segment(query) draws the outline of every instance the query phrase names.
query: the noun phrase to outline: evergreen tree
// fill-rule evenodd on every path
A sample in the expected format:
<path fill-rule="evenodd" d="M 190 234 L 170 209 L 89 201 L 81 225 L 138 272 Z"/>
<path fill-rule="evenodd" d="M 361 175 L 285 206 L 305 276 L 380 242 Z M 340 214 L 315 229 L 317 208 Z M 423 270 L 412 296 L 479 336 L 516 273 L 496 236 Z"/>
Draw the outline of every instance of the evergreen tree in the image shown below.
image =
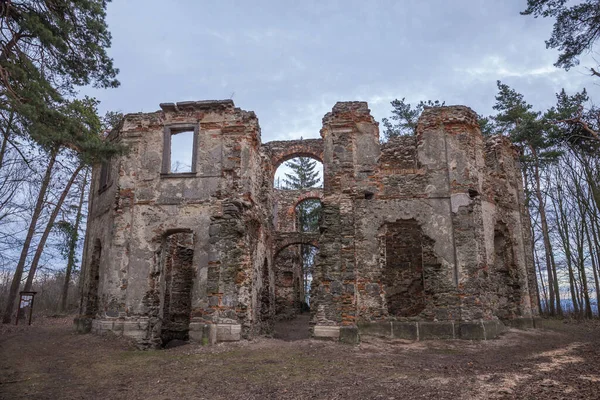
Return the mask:
<path fill-rule="evenodd" d="M 292 190 L 300 190 L 315 187 L 320 183 L 319 171 L 315 171 L 318 162 L 308 157 L 298 157 L 284 164 L 293 171 L 290 173 L 286 173 L 284 180 L 285 189 Z M 300 231 L 315 231 L 318 227 L 318 220 L 320 212 L 320 201 L 316 200 L 307 200 L 300 203 L 296 208 L 297 220 L 297 224 Z"/>
<path fill-rule="evenodd" d="M 109 158 L 113 154 L 123 151 L 122 147 L 103 140 L 101 121 L 97 114 L 97 101 L 91 98 L 75 99 L 76 87 L 90 85 L 101 88 L 117 87 L 119 83 L 116 79 L 117 71 L 107 53 L 111 38 L 105 21 L 107 0 L 28 0 L 24 1 L 0 1 L 0 27 L 2 34 L 0 42 L 0 129 L 3 139 L 0 155 L 1 161 L 6 151 L 6 143 L 19 148 L 12 138 L 20 136 L 27 142 L 31 141 L 48 155 L 48 160 L 21 250 L 21 255 L 15 269 L 3 318 L 4 323 L 9 324 L 32 241 L 37 230 L 39 219 L 45 206 L 45 197 L 56 169 L 64 167 L 61 161 L 63 156 L 75 161 L 80 169 L 85 165 Z M 35 271 L 33 267 L 27 282 L 32 281 Z M 37 260 L 43 248 L 38 245 Z M 55 210 L 61 207 L 57 204 Z"/>
<path fill-rule="evenodd" d="M 485 136 L 490 136 L 495 134 L 497 128 L 494 122 L 494 118 L 492 117 L 481 117 L 481 115 L 478 119 L 478 123 L 480 128 L 481 133 Z"/>
<path fill-rule="evenodd" d="M 507 135 L 513 143 L 517 144 L 522 150 L 522 162 L 529 165 L 533 163 L 539 165 L 555 162 L 560 153 L 554 147 L 555 142 L 549 133 L 550 127 L 546 119 L 541 117 L 541 113 L 532 110 L 532 106 L 525 101 L 523 95 L 497 80 L 498 92 L 496 99 L 496 104 L 492 107 L 499 113 L 493 117 L 495 129 L 498 133 Z"/>
<path fill-rule="evenodd" d="M 600 0 L 585 0 L 575 4 L 568 0 L 527 0 L 527 9 L 520 14 L 527 15 L 556 18 L 550 39 L 546 41 L 546 48 L 558 49 L 560 53 L 555 66 L 568 69 L 579 64 L 579 57 L 583 52 L 592 50 L 595 42 L 600 38 Z M 600 76 L 599 72 L 592 68 L 593 75 Z"/>
<path fill-rule="evenodd" d="M 95 112 L 97 102 L 93 99 L 73 100 L 77 87 L 91 84 L 102 88 L 117 87 L 119 83 L 115 78 L 118 71 L 107 54 L 111 37 L 105 21 L 107 0 L 49 1 L 30 0 L 26 1 L 0 1 L 0 26 L 3 34 L 0 40 L 0 114 L 16 116 L 11 128 L 0 118 L 0 127 L 6 134 L 19 134 L 28 136 L 47 149 L 59 146 L 69 147 L 92 157 L 104 158 L 116 151 L 115 147 L 99 138 L 95 129 L 88 129 L 95 133 L 89 136 L 85 130 L 91 112 Z"/>
<path fill-rule="evenodd" d="M 499 113 L 494 117 L 494 122 L 497 129 L 508 136 L 520 149 L 525 184 L 526 202 L 529 206 L 532 194 L 537 201 L 535 211 L 539 215 L 544 245 L 550 298 L 549 303 L 549 310 L 551 315 L 562 314 L 559 287 L 553 250 L 547 221 L 544 196 L 541 186 L 541 169 L 547 164 L 556 162 L 557 158 L 560 154 L 553 147 L 553 143 L 548 134 L 548 126 L 547 121 L 540 117 L 540 113 L 532 110 L 532 106 L 525 101 L 523 95 L 497 80 L 498 92 L 496 99 L 496 104 L 492 107 Z M 527 184 L 531 178 L 532 183 L 531 187 Z"/>
<path fill-rule="evenodd" d="M 284 180 L 284 188 L 287 189 L 297 190 L 315 187 L 320 183 L 319 172 L 315 170 L 317 162 L 308 157 L 298 157 L 287 162 L 285 165 L 293 171 L 291 174 L 286 173 Z"/>
<path fill-rule="evenodd" d="M 384 137 L 386 141 L 393 137 L 411 135 L 415 135 L 418 120 L 424 109 L 428 107 L 440 107 L 445 105 L 445 102 L 426 100 L 428 101 L 421 101 L 414 107 L 409 103 L 407 103 L 405 97 L 400 100 L 396 99 L 391 102 L 392 108 L 392 115 L 389 119 L 383 117 L 382 122 L 384 126 Z"/>
<path fill-rule="evenodd" d="M 307 157 L 298 157 L 284 164 L 291 169 L 293 173 L 286 173 L 284 180 L 285 189 L 292 190 L 299 190 L 306 189 L 318 186 L 321 180 L 318 171 L 316 171 L 317 162 Z M 313 232 L 318 230 L 320 213 L 321 213 L 321 202 L 317 199 L 308 199 L 299 203 L 296 207 L 297 227 L 300 232 Z M 302 263 L 303 281 L 303 285 L 305 297 L 304 302 L 309 306 L 309 293 L 316 251 L 315 247 L 308 245 L 301 245 L 300 248 Z"/>
<path fill-rule="evenodd" d="M 555 18 L 554 27 L 550 39 L 546 41 L 546 47 L 560 50 L 558 60 L 554 65 L 567 70 L 574 66 L 578 65 L 580 56 L 586 52 L 593 52 L 596 41 L 600 38 L 600 0 L 587 0 L 576 3 L 566 0 L 527 0 L 528 8 L 520 14 L 527 15 Z M 585 110 L 584 104 L 587 100 L 587 95 L 584 91 L 568 98 L 563 89 L 562 98 L 557 99 L 568 107 L 562 117 L 558 116 L 555 121 L 562 124 L 563 128 L 569 125 L 565 132 L 571 132 L 571 139 L 580 138 L 579 145 L 590 146 L 596 151 L 600 145 L 600 128 L 597 123 L 600 119 L 600 110 L 594 107 Z M 589 68 L 593 76 L 600 77 L 600 68 Z M 566 103 L 579 103 L 576 109 L 570 109 Z"/>
<path fill-rule="evenodd" d="M 384 117 L 382 121 L 384 128 L 384 142 L 394 137 L 416 135 L 416 131 L 419 119 L 422 113 L 426 108 L 435 107 L 441 107 L 445 106 L 445 102 L 437 100 L 420 101 L 415 107 L 405 101 L 405 97 L 400 100 L 394 100 L 391 102 L 392 108 L 392 115 L 389 119 Z M 479 116 L 478 121 L 482 134 L 486 135 L 490 135 L 494 134 L 496 128 L 492 117 L 483 117 Z"/>

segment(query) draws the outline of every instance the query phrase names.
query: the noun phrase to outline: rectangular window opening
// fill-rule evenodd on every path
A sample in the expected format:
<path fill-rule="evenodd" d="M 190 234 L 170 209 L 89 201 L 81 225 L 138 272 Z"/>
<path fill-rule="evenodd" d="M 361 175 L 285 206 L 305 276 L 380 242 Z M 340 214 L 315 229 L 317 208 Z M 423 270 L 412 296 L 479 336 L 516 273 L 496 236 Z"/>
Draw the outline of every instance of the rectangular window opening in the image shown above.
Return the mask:
<path fill-rule="evenodd" d="M 171 132 L 170 165 L 170 173 L 189 173 L 193 172 L 193 158 L 194 130 L 185 130 L 179 131 Z"/>
<path fill-rule="evenodd" d="M 177 175 L 194 176 L 196 169 L 196 143 L 198 135 L 198 127 L 194 125 L 186 125 L 183 126 L 165 127 L 164 136 L 164 142 L 162 172 L 163 175 Z"/>
<path fill-rule="evenodd" d="M 101 163 L 101 167 L 99 181 L 99 186 L 98 190 L 101 192 L 107 189 L 109 185 L 109 180 L 110 178 L 109 173 L 110 165 L 109 161 L 104 161 Z"/>

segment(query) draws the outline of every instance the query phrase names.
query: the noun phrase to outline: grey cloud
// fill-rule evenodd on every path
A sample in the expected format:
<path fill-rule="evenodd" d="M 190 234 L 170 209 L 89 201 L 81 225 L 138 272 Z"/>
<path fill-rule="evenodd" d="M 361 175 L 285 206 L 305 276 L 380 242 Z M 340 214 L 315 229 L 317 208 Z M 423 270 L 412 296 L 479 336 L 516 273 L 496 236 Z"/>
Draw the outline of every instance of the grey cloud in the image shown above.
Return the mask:
<path fill-rule="evenodd" d="M 260 119 L 263 141 L 303 136 L 318 137 L 322 117 L 338 100 L 367 100 L 378 121 L 389 112 L 389 100 L 405 97 L 414 102 L 430 98 L 444 100 L 449 104 L 466 104 L 482 114 L 490 114 L 496 92 L 495 80 L 500 79 L 519 90 L 539 109 L 553 105 L 555 92 L 564 87 L 575 91 L 587 86 L 592 96 L 598 97 L 599 90 L 592 78 L 583 75 L 584 69 L 568 72 L 554 69 L 555 53 L 545 49 L 544 40 L 551 34 L 551 21 L 520 16 L 525 1 L 354 1 L 173 1 L 169 2 L 130 0 L 109 4 L 108 19 L 113 37 L 112 55 L 121 71 L 122 86 L 116 90 L 90 91 L 102 101 L 102 109 L 129 112 L 157 110 L 159 102 L 232 97 L 238 106 L 256 112 Z"/>

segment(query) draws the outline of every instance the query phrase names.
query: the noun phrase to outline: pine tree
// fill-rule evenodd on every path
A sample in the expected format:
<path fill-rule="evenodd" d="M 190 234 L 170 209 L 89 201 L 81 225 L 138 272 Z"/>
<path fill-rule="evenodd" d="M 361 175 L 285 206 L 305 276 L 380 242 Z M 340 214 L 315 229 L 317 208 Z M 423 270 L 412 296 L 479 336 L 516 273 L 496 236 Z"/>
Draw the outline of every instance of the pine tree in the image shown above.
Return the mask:
<path fill-rule="evenodd" d="M 559 50 L 559 57 L 554 65 L 567 70 L 579 64 L 581 55 L 595 51 L 595 44 L 600 38 L 600 0 L 587 0 L 577 3 L 564 0 L 527 0 L 527 9 L 520 14 L 527 15 L 533 15 L 534 17 L 555 18 L 554 27 L 550 39 L 546 41 L 546 47 Z M 563 92 L 558 97 L 559 107 L 561 102 L 567 106 L 562 117 L 557 118 L 557 122 L 570 125 L 568 131 L 576 130 L 574 137 L 579 137 L 583 139 L 579 143 L 586 147 L 591 145 L 595 152 L 600 146 L 600 110 L 594 106 L 586 110 L 583 105 L 588 100 L 585 90 L 570 97 Z M 590 67 L 590 71 L 593 76 L 600 77 L 600 68 Z M 569 103 L 578 105 L 575 109 L 569 109 Z"/>
<path fill-rule="evenodd" d="M 392 108 L 392 115 L 389 119 L 383 117 L 382 122 L 384 126 L 384 136 L 385 140 L 389 140 L 391 138 L 401 136 L 407 136 L 415 135 L 418 120 L 424 109 L 428 107 L 440 107 L 445 105 L 445 102 L 426 100 L 428 101 L 421 101 L 414 107 L 409 103 L 407 103 L 405 97 L 400 100 L 396 99 L 391 102 Z"/>
<path fill-rule="evenodd" d="M 498 92 L 496 99 L 496 103 L 492 108 L 499 112 L 494 118 L 495 126 L 500 132 L 505 134 L 519 147 L 521 154 L 522 170 L 525 182 L 526 203 L 529 204 L 532 194 L 537 201 L 536 210 L 540 217 L 541 228 L 545 251 L 550 300 L 549 309 L 551 315 L 562 315 L 559 287 L 554 256 L 547 220 L 544 197 L 541 186 L 541 169 L 546 165 L 556 162 L 560 153 L 553 148 L 553 141 L 549 138 L 547 121 L 540 117 L 540 113 L 532 110 L 532 106 L 525 101 L 523 95 L 497 80 Z M 531 189 L 527 184 L 530 178 L 533 183 Z"/>
<path fill-rule="evenodd" d="M 284 180 L 284 188 L 286 189 L 297 190 L 315 187 L 320 183 L 319 172 L 315 170 L 317 162 L 308 157 L 298 157 L 287 162 L 285 165 L 293 171 L 291 174 L 286 173 Z"/>
<path fill-rule="evenodd" d="M 600 4 L 600 0 L 586 0 L 575 4 L 567 0 L 527 0 L 527 9 L 520 14 L 527 15 L 555 18 L 555 23 L 550 39 L 546 41 L 546 48 L 558 49 L 560 53 L 555 66 L 568 69 L 579 64 L 579 58 L 584 52 L 592 50 L 595 42 L 600 38 Z M 591 67 L 592 74 L 600 77 L 600 72 Z"/>
<path fill-rule="evenodd" d="M 119 86 L 116 76 L 118 72 L 107 53 L 111 37 L 105 20 L 107 0 L 48 1 L 38 0 L 23 1 L 0 1 L 0 28 L 3 33 L 0 41 L 0 128 L 3 138 L 0 160 L 5 152 L 5 143 L 13 144 L 12 138 L 20 136 L 27 142 L 31 141 L 48 155 L 48 162 L 22 247 L 19 261 L 16 266 L 3 318 L 4 323 L 10 322 L 25 265 L 45 202 L 45 196 L 56 168 L 62 168 L 61 158 L 66 153 L 76 153 L 65 157 L 73 159 L 81 166 L 109 158 L 113 154 L 122 152 L 123 148 L 103 139 L 100 119 L 97 114 L 97 100 L 90 98 L 75 99 L 76 89 L 81 86 L 92 85 L 99 88 L 110 88 Z"/>
<path fill-rule="evenodd" d="M 286 190 L 299 190 L 317 187 L 321 181 L 318 170 L 316 171 L 317 162 L 307 157 L 299 157 L 284 164 L 293 171 L 290 173 L 285 173 L 284 186 Z M 321 211 L 321 202 L 317 199 L 308 199 L 301 202 L 296 206 L 297 225 L 299 232 L 313 232 L 318 230 L 319 219 Z M 309 306 L 309 292 L 316 250 L 313 246 L 307 245 L 301 245 L 300 249 L 302 261 L 303 283 L 305 297 L 304 302 Z"/>
<path fill-rule="evenodd" d="M 90 156 L 103 158 L 115 152 L 115 146 L 100 139 L 95 128 L 86 125 L 90 120 L 90 111 L 95 112 L 97 101 L 89 98 L 74 100 L 77 87 L 91 84 L 101 88 L 117 87 L 119 83 L 116 79 L 117 69 L 113 67 L 112 60 L 107 54 L 111 38 L 105 21 L 107 0 L 52 1 L 31 0 L 27 1 L 0 1 L 0 27 L 4 35 L 0 40 L 0 114 L 15 116 L 11 126 L 5 123 L 6 119 L 0 119 L 0 127 L 6 135 L 25 135 L 48 150 L 54 147 L 68 147 Z"/>
<path fill-rule="evenodd" d="M 292 190 L 300 190 L 315 187 L 320 183 L 319 172 L 315 170 L 317 162 L 308 157 L 299 157 L 284 164 L 292 170 L 292 174 L 286 172 L 284 180 L 285 189 Z M 320 211 L 320 202 L 317 200 L 307 200 L 300 203 L 296 208 L 298 229 L 301 231 L 315 231 L 318 226 L 318 219 Z"/>

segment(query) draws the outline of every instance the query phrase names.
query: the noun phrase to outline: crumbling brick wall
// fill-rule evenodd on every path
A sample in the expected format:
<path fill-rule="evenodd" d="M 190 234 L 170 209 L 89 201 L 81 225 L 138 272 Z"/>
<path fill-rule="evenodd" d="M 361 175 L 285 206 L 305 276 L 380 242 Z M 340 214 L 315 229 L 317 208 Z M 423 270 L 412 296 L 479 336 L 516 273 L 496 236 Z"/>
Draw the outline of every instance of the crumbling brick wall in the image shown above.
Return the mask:
<path fill-rule="evenodd" d="M 441 337 L 486 338 L 496 336 L 505 324 L 530 327 L 538 311 L 530 232 L 517 154 L 506 138 L 482 138 L 474 111 L 462 106 L 428 108 L 422 113 L 415 137 L 400 137 L 380 144 L 378 125 L 364 102 L 338 102 L 324 118 L 321 139 L 261 143 L 258 121 L 254 113 L 236 109 L 231 100 L 162 104 L 160 112 L 129 115 L 109 139 L 128 145 L 130 154 L 110 160 L 109 169 L 94 168 L 82 276 L 82 299 L 78 329 L 99 332 L 108 330 L 135 337 L 141 346 L 156 347 L 175 337 L 204 341 L 235 340 L 271 331 L 277 308 L 293 308 L 300 296 L 295 286 L 300 271 L 291 246 L 308 243 L 319 248 L 311 290 L 311 315 L 314 336 L 356 341 L 359 332 L 411 338 Z M 296 156 L 308 156 L 324 162 L 324 188 L 314 192 L 277 191 L 273 186 L 274 172 L 281 163 Z M 192 172 L 178 174 L 169 172 L 166 160 L 171 132 L 193 129 L 195 149 Z M 297 232 L 293 208 L 302 197 L 321 198 L 322 210 L 319 232 Z M 175 269 L 163 260 L 166 240 L 174 233 L 180 235 L 173 260 L 186 260 L 184 270 Z M 178 303 L 176 323 L 171 319 L 174 292 Z M 178 290 L 169 292 L 166 287 L 176 281 Z"/>
<path fill-rule="evenodd" d="M 274 222 L 275 236 L 280 239 L 275 241 L 274 252 L 274 259 L 276 315 L 277 319 L 291 319 L 304 309 L 305 297 L 303 279 L 303 260 L 301 256 L 301 244 L 288 244 L 297 241 L 302 241 L 300 233 L 297 240 L 288 240 L 289 235 L 284 233 L 299 232 L 296 207 L 302 202 L 308 200 L 320 200 L 323 196 L 323 190 L 319 188 L 309 188 L 301 190 L 274 189 L 273 194 L 274 214 Z M 307 154 L 297 147 L 295 151 L 300 150 L 301 154 Z M 311 235 L 304 235 L 312 240 Z"/>
<path fill-rule="evenodd" d="M 91 329 L 98 332 L 106 330 L 118 331 L 136 338 L 149 346 L 156 346 L 157 325 L 152 316 L 164 312 L 165 292 L 161 287 L 165 272 L 157 257 L 166 233 L 181 230 L 193 232 L 196 236 L 193 252 L 194 281 L 191 288 L 190 337 L 211 340 L 234 340 L 271 329 L 270 319 L 264 316 L 274 314 L 273 301 L 266 311 L 259 298 L 267 296 L 262 287 L 269 287 L 269 298 L 274 296 L 274 277 L 271 271 L 271 211 L 270 196 L 264 196 L 263 186 L 269 186 L 262 173 L 263 155 L 260 151 L 260 130 L 256 116 L 252 113 L 235 108 L 232 101 L 207 101 L 160 105 L 162 110 L 156 113 L 127 115 L 122 126 L 109 137 L 128 146 L 129 151 L 127 155 L 110 160 L 112 180 L 107 189 L 99 189 L 99 167 L 94 171 L 86 248 L 97 239 L 104 241 L 100 264 L 99 305 L 96 313 L 86 317 L 95 319 Z M 163 163 L 170 129 L 192 126 L 198 131 L 194 157 L 195 172 L 182 174 L 165 172 Z M 84 284 L 83 299 L 89 296 L 88 284 Z M 91 260 L 89 248 L 86 254 L 86 266 Z M 268 272 L 264 273 L 265 258 Z"/>

